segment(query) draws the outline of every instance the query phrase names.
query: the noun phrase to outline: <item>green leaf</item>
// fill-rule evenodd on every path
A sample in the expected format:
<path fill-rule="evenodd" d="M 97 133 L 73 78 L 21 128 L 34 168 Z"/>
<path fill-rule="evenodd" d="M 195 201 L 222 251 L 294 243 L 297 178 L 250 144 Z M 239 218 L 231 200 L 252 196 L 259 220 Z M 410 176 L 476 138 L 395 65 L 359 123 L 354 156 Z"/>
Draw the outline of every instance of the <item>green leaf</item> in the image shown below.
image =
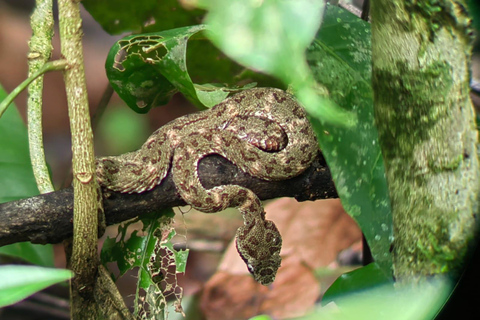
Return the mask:
<path fill-rule="evenodd" d="M 208 90 L 198 90 L 197 93 L 198 99 L 202 101 L 204 105 L 208 107 L 212 107 L 219 103 L 217 102 L 219 101 L 223 101 L 228 96 L 229 92 L 227 91 L 220 90 L 216 90 L 211 92 L 210 94 Z M 200 86 L 196 86 L 197 89 Z"/>
<path fill-rule="evenodd" d="M 335 298 L 344 296 L 353 293 L 358 292 L 389 283 L 393 286 L 393 282 L 391 278 L 386 276 L 376 263 L 371 263 L 371 264 L 341 275 L 328 289 L 325 293 L 322 299 L 322 305 L 325 305 L 330 302 L 335 300 Z"/>
<path fill-rule="evenodd" d="M 306 316 L 298 318 L 296 320 L 315 320 L 319 319 L 326 320 L 363 320 L 378 319 L 401 320 L 429 320 L 434 319 L 445 303 L 453 288 L 453 282 L 449 279 L 445 277 L 436 277 L 428 280 L 425 279 L 417 283 L 404 283 L 396 287 L 389 283 L 364 290 L 346 294 L 341 297 L 336 298 L 334 302 L 318 308 L 313 312 Z"/>
<path fill-rule="evenodd" d="M 135 315 L 139 315 L 146 302 L 150 313 L 161 312 L 167 303 L 166 297 L 173 298 L 174 303 L 181 303 L 182 291 L 177 282 L 176 274 L 185 271 L 188 254 L 188 250 L 176 252 L 171 241 L 175 234 L 171 224 L 174 214 L 172 208 L 161 212 L 147 214 L 119 227 L 119 241 L 109 238 L 105 242 L 101 254 L 102 263 L 116 262 L 120 271 L 120 276 L 130 269 L 138 266 L 137 290 L 135 296 Z M 138 221 L 143 222 L 142 233 L 140 237 L 137 231 L 132 232 L 127 240 L 127 227 Z M 164 297 L 163 292 L 165 285 L 173 290 L 167 290 Z M 140 288 L 144 289 L 145 295 L 140 297 Z"/>
<path fill-rule="evenodd" d="M 38 195 L 38 191 L 32 169 L 29 155 L 27 131 L 25 126 L 15 106 L 11 105 L 0 119 L 0 203 Z M 0 101 L 4 100 L 7 95 L 0 85 Z"/>
<path fill-rule="evenodd" d="M 203 11 L 183 8 L 178 0 L 139 0 L 135 1 L 127 0 L 83 0 L 82 3 L 85 8 L 102 27 L 107 32 L 111 34 L 119 34 L 123 32 L 152 32 L 181 27 L 200 23 L 203 15 Z"/>
<path fill-rule="evenodd" d="M 176 269 L 175 272 L 178 273 L 184 273 L 186 269 L 186 265 L 189 253 L 189 249 L 177 251 L 178 250 L 174 249 L 173 244 L 171 241 L 176 234 L 176 232 L 173 228 L 172 231 L 171 231 L 166 239 L 162 239 L 161 243 L 161 247 L 166 249 L 171 253 L 174 255 Z"/>
<path fill-rule="evenodd" d="M 165 36 L 149 34 L 150 35 L 137 35 L 124 38 L 116 42 L 111 48 L 106 61 L 106 70 L 107 76 L 112 86 L 117 93 L 127 104 L 130 108 L 139 113 L 146 113 L 153 107 L 166 104 L 176 91 L 174 86 L 161 73 L 159 69 L 156 65 L 160 63 L 167 53 L 163 43 Z M 173 58 L 182 61 L 181 57 L 176 56 Z"/>
<path fill-rule="evenodd" d="M 175 92 L 180 91 L 189 99 L 198 105 L 211 106 L 216 105 L 224 99 L 226 95 L 225 91 L 232 90 L 221 86 L 215 86 L 209 85 L 205 91 L 205 86 L 194 85 L 187 70 L 186 60 L 187 44 L 191 36 L 205 29 L 205 25 L 198 25 L 154 33 L 129 36 L 117 41 L 111 49 L 107 58 L 106 65 L 107 76 L 114 89 L 130 108 L 139 113 L 146 113 L 153 107 L 166 104 Z"/>
<path fill-rule="evenodd" d="M 357 221 L 367 240 L 374 258 L 386 275 L 391 277 L 392 259 L 389 251 L 392 240 L 392 217 L 384 166 L 374 121 L 373 106 L 373 92 L 371 84 L 371 64 L 370 25 L 349 12 L 334 6 L 328 6 L 322 26 L 307 53 L 307 58 L 315 77 L 328 91 L 332 99 L 341 107 L 356 114 L 358 122 L 353 128 L 338 127 L 330 123 L 324 123 L 317 117 L 312 117 L 311 121 L 316 131 L 322 151 L 330 168 L 339 195 L 346 211 Z"/>
<path fill-rule="evenodd" d="M 354 117 L 340 108 L 332 101 L 318 94 L 315 82 L 305 60 L 305 50 L 314 38 L 321 21 L 324 5 L 323 1 L 300 0 L 292 1 L 270 0 L 263 1 L 251 0 L 204 0 L 199 3 L 209 10 L 205 20 L 209 27 L 207 35 L 224 53 L 244 66 L 272 75 L 280 79 L 286 84 L 291 85 L 298 99 L 305 107 L 309 113 L 320 116 L 321 121 L 334 123 L 338 125 L 351 126 L 354 122 Z"/>
<path fill-rule="evenodd" d="M 29 242 L 21 242 L 1 247 L 0 248 L 0 255 L 5 255 L 18 258 L 31 263 L 37 265 L 48 267 L 54 267 L 54 257 L 53 248 L 51 245 L 47 245 L 33 244 Z"/>
<path fill-rule="evenodd" d="M 33 266 L 7 265 L 5 266 L 0 266 L 0 276 L 2 280 L 0 283 L 0 308 L 17 302 L 22 300 L 34 293 L 52 285 L 69 279 L 74 275 L 70 270 L 46 268 Z"/>
<path fill-rule="evenodd" d="M 103 264 L 110 262 L 116 262 L 118 266 L 121 276 L 131 269 L 139 267 L 139 287 L 145 289 L 153 284 L 148 268 L 150 258 L 154 252 L 157 239 L 154 233 L 161 223 L 161 218 L 165 216 L 171 216 L 174 212 L 170 209 L 145 215 L 138 219 L 143 223 L 142 231 L 143 235 L 138 235 L 137 229 L 130 234 L 127 231 L 129 226 L 139 220 L 133 220 L 128 223 L 119 226 L 117 239 L 107 237 L 102 248 L 101 255 L 101 259 Z"/>
<path fill-rule="evenodd" d="M 11 201 L 38 195 L 38 190 L 31 165 L 28 146 L 28 139 L 26 127 L 21 118 L 15 105 L 10 105 L 0 120 L 0 203 Z M 18 243 L 0 248 L 0 254 L 3 254 L 20 258 L 31 263 L 47 266 L 53 266 L 53 249 L 51 245 L 35 245 L 27 243 Z M 7 95 L 0 85 L 0 101 L 4 100 Z"/>
<path fill-rule="evenodd" d="M 116 262 L 120 272 L 120 276 L 124 275 L 127 271 L 132 269 L 135 267 L 139 267 L 140 276 L 139 279 L 142 288 L 147 288 L 150 282 L 144 277 L 147 273 L 148 275 L 147 264 L 154 249 L 155 242 L 156 240 L 153 235 L 153 231 L 148 233 L 144 236 L 139 236 L 137 230 L 132 232 L 128 240 L 125 239 L 127 235 L 127 227 L 133 223 L 127 223 L 129 224 L 119 225 L 119 240 L 117 241 L 113 238 L 107 238 L 102 248 L 101 255 L 102 263 Z M 148 225 L 144 225 L 144 229 L 148 231 L 149 230 Z"/>

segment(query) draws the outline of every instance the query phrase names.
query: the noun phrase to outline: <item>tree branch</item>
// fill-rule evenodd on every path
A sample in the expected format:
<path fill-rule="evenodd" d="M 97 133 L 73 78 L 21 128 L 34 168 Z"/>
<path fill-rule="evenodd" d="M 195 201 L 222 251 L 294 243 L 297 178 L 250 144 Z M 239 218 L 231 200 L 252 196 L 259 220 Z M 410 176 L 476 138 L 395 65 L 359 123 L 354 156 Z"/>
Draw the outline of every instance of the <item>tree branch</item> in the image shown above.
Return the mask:
<path fill-rule="evenodd" d="M 54 192 L 12 202 L 0 204 L 0 246 L 17 242 L 28 241 L 42 244 L 57 243 L 72 236 L 73 202 L 73 191 L 71 187 Z M 329 170 L 320 152 L 313 164 L 301 175 L 292 179 L 275 182 L 261 180 L 244 173 L 227 160 L 219 156 L 209 156 L 200 161 L 199 170 L 202 183 L 207 189 L 216 185 L 231 184 L 237 184 L 248 188 L 255 192 L 262 200 L 286 196 L 295 198 L 300 201 L 333 198 L 338 198 Z M 144 214 L 170 207 L 185 205 L 184 201 L 180 198 L 175 188 L 170 172 L 163 182 L 153 190 L 139 194 L 126 194 L 108 191 L 104 190 L 103 195 L 104 206 L 107 225 L 119 223 Z"/>

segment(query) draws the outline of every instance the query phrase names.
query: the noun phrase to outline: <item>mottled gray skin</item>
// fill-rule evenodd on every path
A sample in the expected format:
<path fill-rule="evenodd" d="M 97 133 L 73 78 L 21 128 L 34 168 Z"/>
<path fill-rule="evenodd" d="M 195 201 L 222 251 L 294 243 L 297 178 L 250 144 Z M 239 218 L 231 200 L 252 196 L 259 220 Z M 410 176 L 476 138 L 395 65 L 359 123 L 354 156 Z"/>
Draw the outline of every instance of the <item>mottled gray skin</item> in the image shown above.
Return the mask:
<path fill-rule="evenodd" d="M 155 131 L 138 151 L 115 157 L 106 157 L 97 159 L 97 174 L 100 184 L 111 190 L 127 193 L 140 193 L 151 189 L 160 184 L 171 168 L 175 185 L 182 198 L 195 209 L 209 213 L 217 212 L 229 207 L 237 207 L 244 218 L 244 225 L 237 230 L 236 235 L 237 250 L 256 280 L 265 286 L 273 282 L 281 262 L 280 254 L 282 239 L 274 223 L 265 219 L 265 212 L 258 197 L 250 190 L 236 185 L 222 185 L 207 190 L 200 182 L 198 174 L 198 163 L 204 157 L 211 154 L 221 155 L 252 176 L 266 180 L 275 181 L 287 179 L 297 176 L 311 164 L 318 150 L 316 138 L 303 109 L 292 96 L 282 90 L 270 88 L 254 88 L 237 94 L 208 110 L 178 118 Z"/>

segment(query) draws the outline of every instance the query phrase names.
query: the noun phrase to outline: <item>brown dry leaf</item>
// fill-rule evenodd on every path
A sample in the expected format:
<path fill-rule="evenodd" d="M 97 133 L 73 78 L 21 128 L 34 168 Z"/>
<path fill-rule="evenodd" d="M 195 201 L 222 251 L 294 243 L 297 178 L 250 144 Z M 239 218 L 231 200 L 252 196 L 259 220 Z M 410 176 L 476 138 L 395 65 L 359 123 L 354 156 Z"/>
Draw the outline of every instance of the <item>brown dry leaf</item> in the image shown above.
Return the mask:
<path fill-rule="evenodd" d="M 274 221 L 283 237 L 282 265 L 278 272 L 275 282 L 269 287 L 265 287 L 255 282 L 248 272 L 244 263 L 238 255 L 233 241 L 229 246 L 217 273 L 207 282 L 201 297 L 201 307 L 207 319 L 211 320 L 222 319 L 247 319 L 258 314 L 268 314 L 277 319 L 287 318 L 302 315 L 312 307 L 320 294 L 320 285 L 315 276 L 313 269 L 325 267 L 334 262 L 339 252 L 361 240 L 361 232 L 355 222 L 344 211 L 339 200 L 326 200 L 299 203 L 293 199 L 283 198 L 272 202 L 266 206 L 267 218 Z"/>

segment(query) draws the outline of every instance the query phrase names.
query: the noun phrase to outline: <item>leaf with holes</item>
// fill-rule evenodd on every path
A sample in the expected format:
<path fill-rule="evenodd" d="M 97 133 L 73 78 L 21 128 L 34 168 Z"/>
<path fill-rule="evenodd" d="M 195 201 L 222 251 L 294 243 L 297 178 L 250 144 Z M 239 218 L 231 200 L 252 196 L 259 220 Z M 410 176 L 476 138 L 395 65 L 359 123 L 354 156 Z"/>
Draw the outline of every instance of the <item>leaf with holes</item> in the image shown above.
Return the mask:
<path fill-rule="evenodd" d="M 153 107 L 166 104 L 175 92 L 180 91 L 191 101 L 201 106 L 211 107 L 224 100 L 230 91 L 239 90 L 228 88 L 222 85 L 200 85 L 194 84 L 187 70 L 186 58 L 187 44 L 191 36 L 202 31 L 206 28 L 203 24 L 198 26 L 186 27 L 161 32 L 128 36 L 116 42 L 109 52 L 106 63 L 107 75 L 112 86 L 118 94 L 127 104 L 130 108 L 139 113 L 146 113 Z M 225 60 L 224 65 L 231 66 L 232 62 Z M 239 71 L 239 67 L 230 67 L 234 70 Z"/>
<path fill-rule="evenodd" d="M 115 239 L 107 237 L 102 248 L 101 255 L 102 263 L 116 262 L 120 272 L 119 277 L 135 267 L 139 267 L 139 284 L 141 288 L 146 288 L 153 283 L 149 275 L 148 264 L 155 249 L 157 239 L 154 235 L 154 231 L 160 226 L 162 217 L 172 215 L 173 211 L 170 209 L 164 211 L 145 215 L 135 220 L 130 221 L 118 227 L 118 235 Z M 129 234 L 131 224 L 140 221 L 143 223 L 142 234 L 139 235 L 139 231 L 135 230 Z"/>

